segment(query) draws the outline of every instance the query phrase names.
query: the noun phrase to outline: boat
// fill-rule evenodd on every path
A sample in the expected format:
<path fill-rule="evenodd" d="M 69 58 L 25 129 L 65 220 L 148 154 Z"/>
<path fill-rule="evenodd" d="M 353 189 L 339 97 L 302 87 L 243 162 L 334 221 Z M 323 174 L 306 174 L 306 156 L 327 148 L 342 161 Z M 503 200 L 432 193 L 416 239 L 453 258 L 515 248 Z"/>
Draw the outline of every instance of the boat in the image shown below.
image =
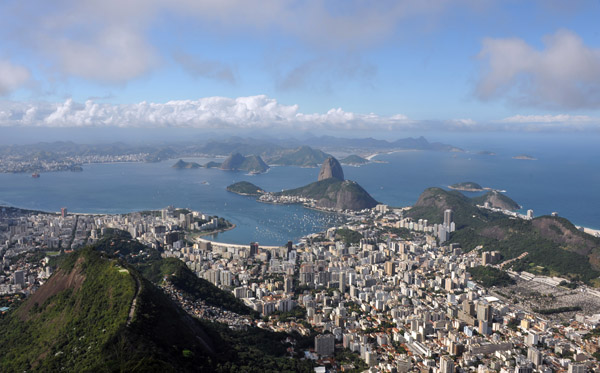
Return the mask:
<path fill-rule="evenodd" d="M 39 178 L 40 176 L 40 174 L 36 172 L 34 173 L 32 173 L 31 177 L 34 178 Z"/>

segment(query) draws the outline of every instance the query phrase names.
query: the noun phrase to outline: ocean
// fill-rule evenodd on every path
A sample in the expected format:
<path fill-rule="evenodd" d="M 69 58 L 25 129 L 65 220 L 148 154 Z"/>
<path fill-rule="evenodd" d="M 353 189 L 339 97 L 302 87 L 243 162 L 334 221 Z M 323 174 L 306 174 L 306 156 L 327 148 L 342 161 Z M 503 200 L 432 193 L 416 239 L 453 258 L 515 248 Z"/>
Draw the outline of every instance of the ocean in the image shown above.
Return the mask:
<path fill-rule="evenodd" d="M 295 242 L 304 235 L 322 230 L 340 223 L 337 215 L 310 210 L 297 205 L 274 205 L 259 203 L 252 198 L 226 192 L 225 187 L 237 181 L 249 181 L 271 192 L 304 185 L 317 179 L 318 168 L 272 167 L 266 174 L 256 175 L 213 169 L 172 169 L 176 159 L 157 163 L 122 163 L 85 165 L 82 172 L 63 172 L 43 173 L 38 180 L 27 174 L 0 174 L 0 205 L 47 211 L 59 211 L 61 207 L 67 207 L 69 212 L 92 213 L 118 213 L 163 208 L 169 205 L 188 208 L 224 217 L 237 225 L 236 229 L 210 237 L 217 241 L 244 244 L 255 241 L 265 245 L 279 245 L 291 240 Z M 473 181 L 483 186 L 503 190 L 526 210 L 531 208 L 536 216 L 557 212 L 577 224 L 600 230 L 600 159 L 599 136 L 559 135 L 520 135 L 514 138 L 501 134 L 491 134 L 486 138 L 456 134 L 433 139 L 465 148 L 469 152 L 453 153 L 426 151 L 405 151 L 377 155 L 375 159 L 386 163 L 372 163 L 359 167 L 344 166 L 345 178 L 357 181 L 377 200 L 391 206 L 411 206 L 426 187 L 446 187 L 456 182 Z M 538 160 L 521 160 L 511 158 L 519 154 L 529 154 Z M 204 163 L 212 159 L 185 158 L 184 160 Z M 477 154 L 481 150 L 495 152 L 494 156 Z"/>

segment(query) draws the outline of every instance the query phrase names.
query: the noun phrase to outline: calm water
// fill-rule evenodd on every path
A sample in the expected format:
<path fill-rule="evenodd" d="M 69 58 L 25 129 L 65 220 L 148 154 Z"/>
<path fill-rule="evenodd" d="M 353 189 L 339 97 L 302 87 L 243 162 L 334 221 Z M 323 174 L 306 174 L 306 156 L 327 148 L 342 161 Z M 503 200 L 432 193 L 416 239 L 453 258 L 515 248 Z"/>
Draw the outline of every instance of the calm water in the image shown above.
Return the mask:
<path fill-rule="evenodd" d="M 269 191 L 274 191 L 300 186 L 317 179 L 318 169 L 290 167 L 274 167 L 266 174 L 249 176 L 241 172 L 230 172 L 213 169 L 176 170 L 170 167 L 176 160 L 153 164 L 134 163 L 86 165 L 81 173 L 65 172 L 45 173 L 37 180 L 26 174 L 0 174 L 0 204 L 55 212 L 65 205 L 71 212 L 118 213 L 161 208 L 171 204 L 225 217 L 237 225 L 237 229 L 217 235 L 216 240 L 243 244 L 254 240 L 266 245 L 282 244 L 333 225 L 338 221 L 334 215 L 317 212 L 293 205 L 281 206 L 258 203 L 252 198 L 228 193 L 224 188 L 233 182 L 247 180 Z M 598 136 L 566 139 L 560 136 L 510 139 L 495 137 L 483 140 L 463 136 L 444 141 L 475 151 L 487 149 L 496 152 L 497 156 L 486 156 L 473 153 L 448 153 L 421 151 L 410 151 L 381 155 L 376 158 L 388 162 L 370 164 L 360 167 L 344 167 L 345 177 L 357 181 L 379 201 L 394 206 L 412 205 L 424 189 L 430 186 L 445 187 L 455 182 L 474 181 L 484 186 L 507 190 L 507 194 L 526 209 L 533 209 L 536 215 L 547 214 L 556 211 L 576 224 L 600 229 L 600 149 L 595 145 L 600 143 Z M 537 161 L 515 160 L 510 157 L 524 152 L 537 157 Z M 208 159 L 188 159 L 203 163 Z"/>

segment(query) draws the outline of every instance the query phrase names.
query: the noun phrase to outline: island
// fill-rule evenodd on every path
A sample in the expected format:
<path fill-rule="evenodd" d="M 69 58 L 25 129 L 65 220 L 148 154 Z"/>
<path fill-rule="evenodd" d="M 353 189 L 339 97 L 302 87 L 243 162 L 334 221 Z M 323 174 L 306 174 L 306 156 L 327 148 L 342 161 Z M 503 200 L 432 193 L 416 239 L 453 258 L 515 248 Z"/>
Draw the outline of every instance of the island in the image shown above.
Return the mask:
<path fill-rule="evenodd" d="M 181 159 L 173 165 L 172 168 L 179 169 L 192 169 L 199 168 L 202 166 L 201 165 L 195 162 L 186 162 Z"/>
<path fill-rule="evenodd" d="M 536 160 L 538 159 L 530 155 L 525 154 L 521 154 L 512 157 L 513 159 L 524 160 Z"/>
<path fill-rule="evenodd" d="M 332 210 L 336 211 L 349 210 L 360 210 L 374 208 L 379 203 L 358 184 L 354 181 L 344 179 L 343 170 L 338 160 L 333 157 L 329 157 L 325 161 L 322 166 L 319 173 L 318 180 L 305 186 L 276 193 L 268 193 L 259 197 L 259 202 L 274 203 L 302 203 L 304 206 L 324 210 Z"/>
<path fill-rule="evenodd" d="M 479 192 L 485 190 L 482 186 L 477 183 L 473 182 L 463 182 L 459 183 L 453 184 L 447 187 L 450 189 L 463 191 L 474 192 Z"/>
<path fill-rule="evenodd" d="M 265 173 L 270 167 L 264 162 L 260 156 L 254 155 L 250 155 L 246 157 L 239 153 L 233 153 L 220 165 L 220 169 L 224 170 L 235 171 L 246 171 L 252 174 Z"/>
<path fill-rule="evenodd" d="M 286 151 L 281 154 L 268 158 L 268 163 L 274 165 L 287 166 L 316 167 L 327 159 L 330 155 L 320 150 L 312 148 L 308 146 L 302 146 L 295 149 Z"/>
<path fill-rule="evenodd" d="M 241 181 L 228 186 L 226 189 L 227 191 L 241 195 L 248 196 L 259 196 L 265 194 L 265 191 L 259 187 L 249 182 L 245 181 Z"/>
<path fill-rule="evenodd" d="M 495 156 L 496 154 L 495 152 L 487 151 L 488 150 L 485 150 L 477 152 L 478 155 L 482 155 Z"/>
<path fill-rule="evenodd" d="M 212 161 L 208 161 L 204 166 L 206 168 L 220 168 L 222 163 Z"/>
<path fill-rule="evenodd" d="M 345 165 L 358 166 L 363 165 L 369 163 L 369 160 L 354 154 L 346 157 L 342 159 L 340 159 L 340 163 Z"/>

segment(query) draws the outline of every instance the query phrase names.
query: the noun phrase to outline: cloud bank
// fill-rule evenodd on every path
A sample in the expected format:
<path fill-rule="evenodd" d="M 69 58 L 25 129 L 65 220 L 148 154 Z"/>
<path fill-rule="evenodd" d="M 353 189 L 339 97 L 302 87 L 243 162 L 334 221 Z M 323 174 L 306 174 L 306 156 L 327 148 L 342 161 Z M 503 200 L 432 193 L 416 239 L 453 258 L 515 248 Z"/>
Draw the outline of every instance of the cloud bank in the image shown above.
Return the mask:
<path fill-rule="evenodd" d="M 554 109 L 600 109 L 600 50 L 586 46 L 578 35 L 568 30 L 560 30 L 553 35 L 546 37 L 544 41 L 545 49 L 538 50 L 528 44 L 524 40 L 516 38 L 508 39 L 485 39 L 478 57 L 483 62 L 482 73 L 476 88 L 476 95 L 483 100 L 506 98 L 516 105 L 540 107 Z"/>
<path fill-rule="evenodd" d="M 299 105 L 282 105 L 276 100 L 263 95 L 236 98 L 210 97 L 193 100 L 181 100 L 162 103 L 151 103 L 145 102 L 116 105 L 99 103 L 89 100 L 82 104 L 69 99 L 59 104 L 40 103 L 36 104 L 12 103 L 3 103 L 0 109 L 0 126 L 88 127 L 126 127 L 149 128 L 172 127 L 208 129 L 254 129 L 268 128 L 291 129 L 393 129 L 413 123 L 404 115 L 384 117 L 373 114 L 358 114 L 346 112 L 339 108 L 330 110 L 324 114 L 306 114 L 299 112 Z"/>
<path fill-rule="evenodd" d="M 160 103 L 143 102 L 131 104 L 117 104 L 99 103 L 92 100 L 81 103 L 68 99 L 62 103 L 31 103 L 0 101 L 0 126 L 67 128 L 98 127 L 147 128 L 188 128 L 204 130 L 244 130 L 261 129 L 322 131 L 443 131 L 466 132 L 505 131 L 600 131 L 600 119 L 588 116 L 563 114 L 555 115 L 517 115 L 496 121 L 480 122 L 467 118 L 444 120 L 414 120 L 402 114 L 386 116 L 348 112 L 340 108 L 334 108 L 324 113 L 302 113 L 297 105 L 286 105 L 264 95 L 237 98 L 217 97 L 208 97 L 195 100 L 177 100 Z"/>

